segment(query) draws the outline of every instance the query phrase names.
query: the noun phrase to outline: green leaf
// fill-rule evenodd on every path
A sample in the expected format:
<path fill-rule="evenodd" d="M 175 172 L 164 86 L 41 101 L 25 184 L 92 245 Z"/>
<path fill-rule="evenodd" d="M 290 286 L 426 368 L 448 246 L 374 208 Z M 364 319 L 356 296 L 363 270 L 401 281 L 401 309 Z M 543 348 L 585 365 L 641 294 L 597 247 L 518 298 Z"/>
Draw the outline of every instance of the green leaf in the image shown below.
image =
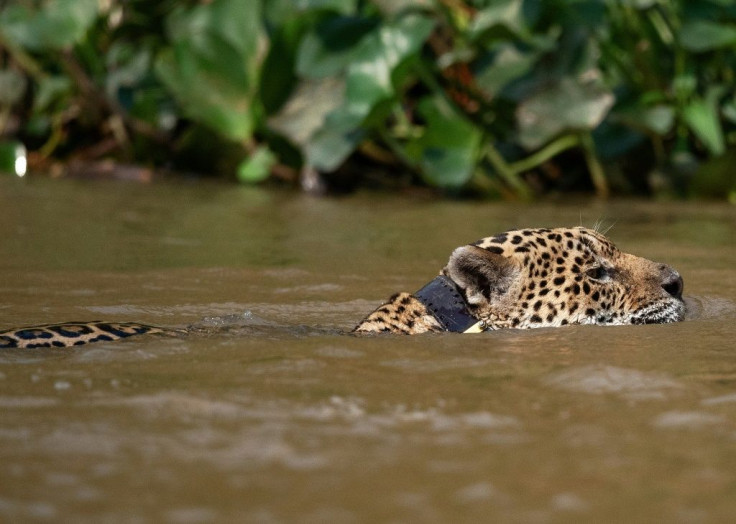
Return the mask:
<path fill-rule="evenodd" d="M 641 107 L 637 105 L 626 110 L 618 112 L 617 115 L 623 122 L 641 130 L 645 130 L 658 135 L 664 135 L 670 132 L 674 125 L 675 119 L 675 112 L 674 108 L 668 105 L 659 105 L 652 107 Z"/>
<path fill-rule="evenodd" d="M 183 111 L 191 118 L 205 124 L 232 140 L 247 140 L 251 135 L 256 119 L 254 112 L 254 97 L 257 86 L 257 69 L 261 58 L 258 47 L 262 37 L 260 25 L 260 1 L 251 1 L 243 3 L 237 0 L 216 0 L 209 4 L 200 5 L 192 9 L 175 11 L 167 21 L 167 31 L 174 44 L 158 55 L 155 65 L 156 74 L 182 105 Z"/>
<path fill-rule="evenodd" d="M 297 18 L 303 19 L 311 14 L 316 13 L 320 14 L 325 11 L 345 15 L 351 14 L 356 12 L 356 8 L 357 0 L 267 0 L 263 5 L 264 17 L 267 24 L 277 27 L 293 21 Z"/>
<path fill-rule="evenodd" d="M 298 49 L 296 69 L 299 75 L 306 78 L 321 78 L 338 74 L 342 72 L 351 64 L 359 50 L 359 42 L 371 31 L 375 29 L 377 20 L 353 17 L 346 17 L 334 16 L 321 23 L 304 37 Z"/>
<path fill-rule="evenodd" d="M 736 124 L 736 97 L 734 97 L 722 105 L 721 111 L 725 119 L 727 119 L 731 124 Z"/>
<path fill-rule="evenodd" d="M 72 90 L 72 82 L 68 77 L 62 76 L 47 76 L 39 81 L 38 86 L 34 100 L 33 110 L 36 114 L 53 112 L 56 106 L 64 102 L 65 96 L 69 94 Z"/>
<path fill-rule="evenodd" d="M 345 83 L 339 78 L 327 78 L 314 80 L 308 79 L 300 82 L 287 102 L 276 115 L 269 119 L 268 124 L 273 129 L 290 140 L 294 145 L 304 148 L 315 133 L 324 125 L 326 116 L 342 105 L 344 97 Z"/>
<path fill-rule="evenodd" d="M 0 70 L 0 108 L 8 107 L 17 103 L 22 97 L 26 88 L 26 80 L 21 74 L 14 70 L 10 69 L 6 70 Z"/>
<path fill-rule="evenodd" d="M 538 57 L 538 53 L 532 52 L 525 53 L 518 50 L 515 46 L 509 45 L 504 45 L 499 48 L 494 57 L 492 62 L 480 66 L 476 75 L 477 86 L 490 96 L 496 96 L 508 83 L 521 77 L 528 73 L 532 68 Z"/>
<path fill-rule="evenodd" d="M 482 35 L 494 29 L 501 28 L 517 36 L 528 36 L 527 24 L 524 17 L 523 6 L 524 2 L 521 0 L 496 0 L 489 6 L 479 11 L 474 17 L 468 29 L 469 36 L 473 39 L 478 38 Z"/>
<path fill-rule="evenodd" d="M 428 11 L 436 6 L 435 0 L 371 0 L 371 3 L 375 5 L 384 15 L 390 17 L 412 9 L 416 10 L 423 9 Z"/>
<path fill-rule="evenodd" d="M 108 73 L 105 79 L 106 92 L 113 99 L 117 98 L 118 91 L 123 88 L 137 88 L 151 71 L 152 55 L 150 48 L 140 45 L 134 46 L 127 42 L 116 41 L 112 44 L 105 57 L 106 66 Z"/>
<path fill-rule="evenodd" d="M 42 7 L 32 9 L 24 5 L 12 4 L 0 9 L 0 32 L 7 38 L 19 46 L 33 51 L 58 50 L 67 48 L 81 41 L 96 19 L 99 8 L 99 0 L 51 0 L 43 3 Z"/>
<path fill-rule="evenodd" d="M 636 9 L 640 10 L 644 10 L 649 9 L 657 5 L 662 0 L 623 0 L 622 4 L 626 6 L 630 6 Z"/>
<path fill-rule="evenodd" d="M 594 77 L 590 80 L 566 77 L 556 84 L 523 101 L 516 110 L 521 144 L 528 149 L 537 149 L 565 131 L 593 130 L 601 123 L 614 103 L 614 95 L 596 79 L 595 70 L 584 75 Z"/>
<path fill-rule="evenodd" d="M 301 17 L 295 17 L 294 19 L 288 20 L 271 30 L 269 50 L 262 64 L 260 78 L 259 94 L 266 113 L 270 115 L 278 111 L 289 98 L 293 91 L 297 82 L 295 67 L 298 44 L 307 26 Z"/>
<path fill-rule="evenodd" d="M 732 48 L 736 43 L 736 26 L 717 23 L 703 20 L 685 23 L 680 30 L 679 35 L 680 42 L 685 49 L 696 53 L 710 51 L 721 48 Z"/>
<path fill-rule="evenodd" d="M 361 128 L 362 118 L 353 114 L 343 106 L 327 116 L 324 126 L 313 135 L 306 147 L 307 164 L 321 171 L 330 172 L 338 168 L 363 140 L 366 132 Z"/>
<path fill-rule="evenodd" d="M 698 138 L 709 151 L 714 155 L 721 155 L 725 150 L 725 143 L 723 133 L 718 115 L 718 100 L 716 92 L 716 88 L 711 88 L 704 98 L 694 98 L 683 110 L 683 117 L 688 127 Z"/>
<path fill-rule="evenodd" d="M 457 188 L 465 184 L 471 177 L 478 158 L 482 135 L 481 131 L 470 122 L 451 109 L 444 98 L 439 97 L 423 98 L 419 103 L 418 111 L 427 124 L 423 134 L 417 139 L 407 144 L 406 151 L 410 158 L 416 162 L 425 178 L 432 185 L 447 188 Z"/>
<path fill-rule="evenodd" d="M 321 129 L 314 134 L 306 148 L 307 160 L 310 165 L 323 171 L 331 171 L 340 166 L 364 138 L 366 131 L 363 127 L 367 118 L 379 105 L 396 96 L 396 91 L 392 79 L 393 74 L 404 61 L 416 55 L 434 26 L 434 21 L 419 15 L 407 15 L 392 23 L 381 26 L 364 38 L 354 60 L 348 68 L 344 102 L 328 115 Z"/>
<path fill-rule="evenodd" d="M 330 10 L 344 14 L 354 12 L 356 9 L 357 0 L 301 0 L 297 2 L 293 0 L 285 0 L 290 3 L 291 3 L 303 11 L 316 10 L 320 9 L 325 10 Z"/>
<path fill-rule="evenodd" d="M 188 46 L 182 45 L 161 53 L 157 59 L 155 68 L 157 75 L 179 101 L 185 114 L 194 120 L 202 122 L 228 138 L 235 140 L 244 140 L 250 137 L 253 126 L 253 116 L 250 110 L 248 93 L 244 92 L 229 84 L 217 75 L 205 72 Z"/>
<path fill-rule="evenodd" d="M 640 120 L 645 127 L 656 134 L 663 135 L 669 133 L 673 128 L 675 120 L 675 111 L 673 107 L 664 105 L 654 107 L 645 109 L 641 114 Z"/>
<path fill-rule="evenodd" d="M 698 83 L 698 79 L 694 74 L 684 73 L 674 77 L 672 81 L 672 89 L 675 95 L 679 99 L 683 99 L 688 98 L 693 95 L 696 91 Z"/>
<path fill-rule="evenodd" d="M 406 15 L 392 24 L 381 26 L 366 38 L 355 60 L 348 69 L 346 92 L 346 103 L 351 113 L 367 117 L 371 110 L 380 102 L 393 97 L 396 93 L 392 80 L 392 75 L 402 62 L 417 54 L 433 29 L 435 21 L 419 15 Z"/>
<path fill-rule="evenodd" d="M 268 178 L 271 169 L 277 160 L 275 154 L 266 147 L 259 147 L 251 156 L 240 164 L 237 169 L 237 177 L 240 182 L 245 183 L 258 183 Z"/>

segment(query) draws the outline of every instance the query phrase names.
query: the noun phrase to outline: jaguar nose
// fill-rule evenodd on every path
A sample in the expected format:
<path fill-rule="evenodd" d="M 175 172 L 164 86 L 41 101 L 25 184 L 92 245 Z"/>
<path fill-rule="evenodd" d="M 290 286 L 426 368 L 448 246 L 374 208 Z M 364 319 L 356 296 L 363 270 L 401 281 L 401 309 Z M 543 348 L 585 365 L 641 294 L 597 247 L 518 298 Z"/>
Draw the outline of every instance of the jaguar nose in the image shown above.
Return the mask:
<path fill-rule="evenodd" d="M 681 299 L 684 285 L 682 277 L 680 276 L 678 272 L 670 268 L 666 268 L 663 272 L 663 277 L 661 283 L 661 287 L 670 295 L 678 299 Z"/>

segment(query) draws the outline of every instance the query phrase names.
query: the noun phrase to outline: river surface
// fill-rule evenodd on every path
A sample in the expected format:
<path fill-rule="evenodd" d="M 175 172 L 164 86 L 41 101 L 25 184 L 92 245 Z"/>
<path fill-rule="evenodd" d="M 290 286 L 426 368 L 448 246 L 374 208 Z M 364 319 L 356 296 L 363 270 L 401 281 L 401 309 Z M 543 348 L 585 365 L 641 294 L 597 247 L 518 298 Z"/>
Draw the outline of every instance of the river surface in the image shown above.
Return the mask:
<path fill-rule="evenodd" d="M 721 204 L 570 201 L 532 205 L 439 201 L 428 198 L 370 195 L 317 199 L 291 193 L 215 184 L 165 183 L 150 185 L 0 178 L 0 328 L 58 321 L 109 319 L 180 327 L 194 325 L 191 335 L 144 337 L 65 350 L 6 350 L 0 354 L 0 521 L 63 522 L 267 523 L 460 522 L 729 522 L 736 514 L 736 208 Z M 601 219 L 621 249 L 675 266 L 684 276 L 689 318 L 680 324 L 621 327 L 579 327 L 457 335 L 355 337 L 343 334 L 396 290 L 414 291 L 435 276 L 455 247 L 507 229 L 528 226 L 591 226 Z"/>

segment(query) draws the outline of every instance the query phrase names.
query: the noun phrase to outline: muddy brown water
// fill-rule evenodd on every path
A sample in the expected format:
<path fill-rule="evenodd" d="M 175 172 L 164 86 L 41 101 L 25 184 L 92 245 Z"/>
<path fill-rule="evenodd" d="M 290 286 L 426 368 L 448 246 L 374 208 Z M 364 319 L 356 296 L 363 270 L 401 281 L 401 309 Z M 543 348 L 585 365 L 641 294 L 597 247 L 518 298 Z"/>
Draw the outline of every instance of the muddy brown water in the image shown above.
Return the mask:
<path fill-rule="evenodd" d="M 531 205 L 437 201 L 370 195 L 325 199 L 230 186 L 191 184 L 128 185 L 0 178 L 0 276 L 2 328 L 66 320 L 132 320 L 177 327 L 195 324 L 196 332 L 184 337 L 146 337 L 65 350 L 3 351 L 0 361 L 0 521 L 137 522 L 571 522 L 726 522 L 736 516 L 736 208 L 718 204 L 585 201 Z M 675 325 L 565 328 L 463 335 L 355 337 L 342 334 L 395 290 L 415 291 L 434 276 L 456 246 L 506 229 L 527 226 L 591 225 L 599 219 L 615 225 L 609 235 L 622 249 L 676 266 L 684 276 L 689 320 Z"/>

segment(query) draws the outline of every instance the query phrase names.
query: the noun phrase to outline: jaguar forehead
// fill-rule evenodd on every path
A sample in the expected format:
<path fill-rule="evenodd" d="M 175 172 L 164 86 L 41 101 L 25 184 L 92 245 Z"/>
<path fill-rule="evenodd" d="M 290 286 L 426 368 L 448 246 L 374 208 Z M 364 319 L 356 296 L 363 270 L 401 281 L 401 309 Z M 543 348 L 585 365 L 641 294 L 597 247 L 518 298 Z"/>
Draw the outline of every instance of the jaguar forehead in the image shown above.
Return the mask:
<path fill-rule="evenodd" d="M 603 256 L 613 256 L 617 250 L 613 243 L 604 236 L 593 230 L 581 227 L 574 228 L 545 228 L 510 230 L 493 236 L 481 239 L 471 244 L 505 256 L 520 255 L 537 251 L 546 251 L 555 255 L 574 250 L 583 253 L 589 252 Z"/>

